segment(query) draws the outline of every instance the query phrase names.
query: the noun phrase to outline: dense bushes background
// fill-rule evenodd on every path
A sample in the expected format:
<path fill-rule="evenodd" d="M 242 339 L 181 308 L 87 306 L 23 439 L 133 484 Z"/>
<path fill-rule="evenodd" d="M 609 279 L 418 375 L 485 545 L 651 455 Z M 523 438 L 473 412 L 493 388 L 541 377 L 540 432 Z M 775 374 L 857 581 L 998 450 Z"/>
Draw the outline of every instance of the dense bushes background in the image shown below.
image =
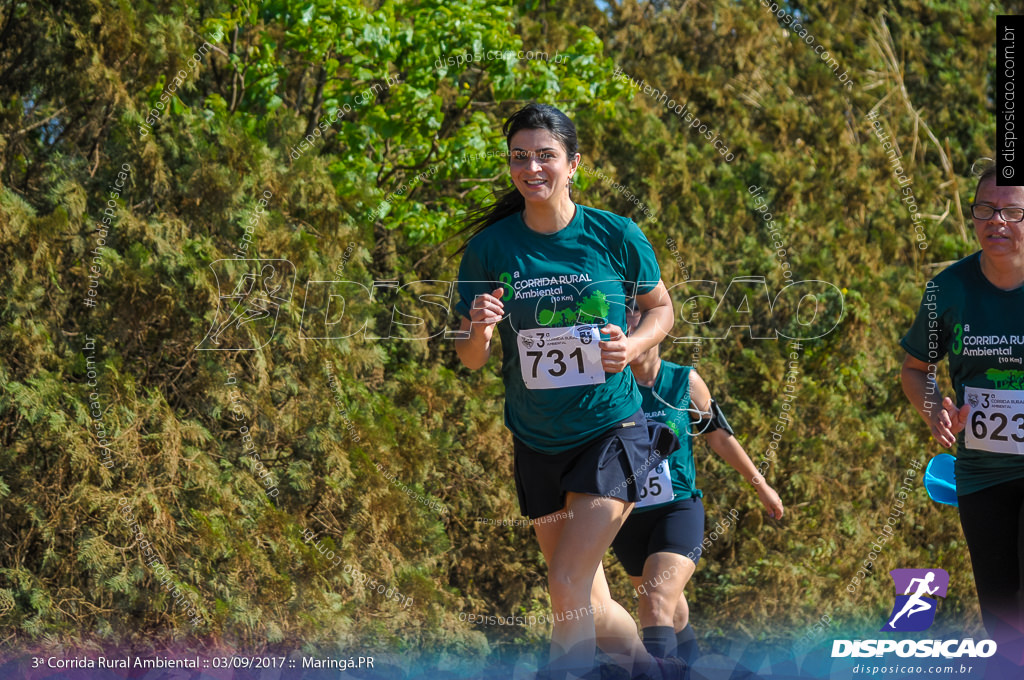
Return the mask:
<path fill-rule="evenodd" d="M 871 549 L 909 464 L 939 451 L 898 387 L 898 344 L 935 269 L 976 249 L 965 207 L 973 188 L 969 167 L 995 145 L 991 95 L 997 4 L 915 1 L 783 3 L 841 66 L 835 74 L 801 35 L 754 2 L 372 2 L 300 0 L 109 3 L 4 2 L 0 6 L 0 623 L 5 648 L 121 642 L 160 645 L 187 638 L 260 650 L 308 645 L 480 657 L 496 646 L 545 640 L 547 626 L 472 626 L 458 614 L 546 614 L 543 557 L 527 528 L 479 523 L 518 518 L 497 361 L 473 373 L 460 367 L 450 339 L 392 340 L 392 302 L 438 331 L 457 323 L 414 286 L 347 303 L 349 319 L 368 319 L 367 333 L 339 340 L 303 340 L 303 303 L 309 281 L 452 281 L 457 271 L 458 219 L 507 183 L 499 123 L 528 100 L 564 107 L 579 126 L 584 163 L 602 172 L 578 174 L 577 201 L 633 216 L 655 244 L 668 285 L 694 279 L 719 282 L 677 288 L 678 330 L 696 332 L 691 319 L 707 321 L 697 363 L 756 462 L 765 455 L 783 395 L 789 349 L 783 340 L 751 339 L 795 318 L 767 304 L 788 281 L 748 187 L 758 184 L 781 231 L 794 279 L 830 282 L 836 289 L 819 299 L 821 318 L 842 318 L 836 330 L 802 344 L 795 414 L 768 474 L 788 508 L 783 522 L 766 521 L 752 490 L 702 444 L 697 449 L 710 525 L 735 507 L 742 519 L 713 544 L 688 591 L 693 619 L 702 637 L 739 629 L 755 637 L 796 638 L 824 614 L 848 627 L 876 627 L 891 605 L 890 568 L 941 566 L 953 577 L 939 623 L 979 630 L 969 559 L 954 511 L 931 504 L 918 484 L 892 539 L 853 594 L 846 588 Z M 197 351 L 220 307 L 218 277 L 229 275 L 255 211 L 269 193 L 246 256 L 291 261 L 295 274 L 271 341 L 257 351 Z M 874 109 L 898 147 L 925 222 L 923 250 L 887 157 L 865 116 Z M 616 70 L 668 94 L 717 132 L 736 158 L 727 163 L 707 139 Z M 165 586 L 140 540 L 165 564 L 201 621 L 194 625 Z M 489 50 L 544 51 L 550 60 L 507 58 L 449 64 L 447 57 Z M 766 282 L 734 287 L 712 319 L 716 301 L 683 302 L 693 294 L 722 299 L 733 278 L 754 276 Z M 610 556 L 606 562 L 617 596 L 631 600 L 626 576 Z M 361 585 L 362 573 L 412 599 L 410 606 Z M 280 494 L 269 497 L 251 452 L 258 452 Z M 693 358 L 693 344 L 674 344 L 663 354 L 682 363 Z M 136 530 L 121 520 L 119 500 L 135 509 Z M 247 337 L 267 339 L 270 327 L 253 323 Z"/>

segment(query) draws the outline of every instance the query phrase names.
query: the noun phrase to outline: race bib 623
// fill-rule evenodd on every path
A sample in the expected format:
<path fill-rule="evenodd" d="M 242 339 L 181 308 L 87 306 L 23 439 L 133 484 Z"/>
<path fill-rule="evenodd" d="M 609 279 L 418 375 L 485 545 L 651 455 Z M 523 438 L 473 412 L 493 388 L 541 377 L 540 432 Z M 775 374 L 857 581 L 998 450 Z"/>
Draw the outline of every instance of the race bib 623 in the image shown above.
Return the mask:
<path fill-rule="evenodd" d="M 965 401 L 971 408 L 965 432 L 965 443 L 968 448 L 1008 454 L 1024 454 L 1024 391 L 969 387 L 965 387 Z"/>

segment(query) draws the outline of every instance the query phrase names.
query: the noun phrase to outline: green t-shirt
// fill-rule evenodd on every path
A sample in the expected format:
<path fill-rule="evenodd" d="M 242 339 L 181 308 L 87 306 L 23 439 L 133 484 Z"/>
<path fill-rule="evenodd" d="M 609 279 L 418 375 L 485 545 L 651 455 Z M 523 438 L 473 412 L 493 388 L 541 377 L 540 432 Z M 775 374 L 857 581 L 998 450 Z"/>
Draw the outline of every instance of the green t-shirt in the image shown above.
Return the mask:
<path fill-rule="evenodd" d="M 695 488 L 695 464 L 689 427 L 690 412 L 685 410 L 690 408 L 690 366 L 681 366 L 668 361 L 662 360 L 652 387 L 637 384 L 642 398 L 642 407 L 647 419 L 665 424 L 676 434 L 681 444 L 680 448 L 668 455 L 668 467 L 673 494 L 671 498 L 655 505 L 634 508 L 634 513 L 649 510 L 679 500 L 702 496 L 702 491 Z M 651 483 L 657 483 L 658 470 L 648 476 L 647 491 L 652 492 Z"/>
<path fill-rule="evenodd" d="M 605 373 L 600 365 L 598 343 L 600 336 L 584 330 L 575 339 L 564 329 L 585 324 L 612 323 L 626 331 L 625 298 L 653 291 L 660 280 L 660 270 L 652 247 L 635 222 L 606 211 L 579 205 L 568 226 L 547 236 L 528 229 L 519 213 L 497 222 L 470 240 L 460 265 L 456 311 L 467 319 L 475 296 L 504 287 L 502 299 L 506 316 L 497 326 L 503 348 L 502 373 L 506 391 L 505 424 L 515 436 L 537 451 L 555 454 L 590 440 L 637 411 L 641 400 L 631 372 Z M 592 383 L 563 386 L 567 382 L 589 378 Z"/>
<path fill-rule="evenodd" d="M 965 430 L 959 434 L 955 470 L 958 495 L 964 496 L 1012 479 L 1024 478 L 1024 456 L 992 449 L 1018 447 L 1024 454 L 1024 288 L 1007 291 L 997 288 L 981 272 L 980 251 L 959 261 L 939 274 L 928 283 L 920 309 L 910 330 L 900 343 L 909 355 L 932 365 L 948 354 L 950 374 L 955 391 L 955 402 L 959 408 L 965 403 L 965 392 L 972 390 L 967 399 L 972 409 Z M 973 447 L 967 446 L 968 429 L 975 438 Z M 1001 406 L 987 409 L 989 400 Z M 942 406 L 933 398 L 935 409 Z"/>

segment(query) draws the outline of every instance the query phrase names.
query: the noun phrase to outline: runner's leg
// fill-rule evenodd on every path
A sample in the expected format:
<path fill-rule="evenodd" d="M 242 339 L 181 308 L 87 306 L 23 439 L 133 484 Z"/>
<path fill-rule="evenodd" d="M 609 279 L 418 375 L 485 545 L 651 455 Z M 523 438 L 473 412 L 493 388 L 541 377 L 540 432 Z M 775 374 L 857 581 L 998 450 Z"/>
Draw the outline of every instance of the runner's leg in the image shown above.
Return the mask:
<path fill-rule="evenodd" d="M 959 497 L 959 512 L 962 526 L 968 546 L 985 628 L 997 642 L 1019 636 L 1021 628 L 1019 599 L 1021 587 L 1021 529 L 1024 524 L 1021 519 L 1024 508 L 1024 480 L 1014 480 Z"/>
<path fill-rule="evenodd" d="M 676 646 L 675 629 L 675 610 L 685 587 L 695 570 L 695 563 L 684 556 L 668 552 L 658 552 L 650 555 L 644 563 L 644 572 L 641 584 L 636 586 L 639 593 L 639 619 L 644 632 L 644 645 L 653 656 L 663 657 L 673 655 Z"/>
<path fill-rule="evenodd" d="M 631 666 L 633 660 L 646 656 L 643 645 L 639 637 L 635 620 L 624 607 L 612 599 L 602 564 L 596 576 L 591 599 L 596 612 L 601 614 L 595 618 L 598 647 L 607 654 L 624 659 Z"/>
<path fill-rule="evenodd" d="M 595 617 L 603 616 L 595 603 L 594 616 L 568 616 L 569 612 L 589 611 L 596 576 L 603 555 L 633 506 L 616 499 L 604 498 L 569 492 L 564 512 L 560 511 L 554 521 L 535 522 L 534 529 L 548 566 L 548 580 L 553 622 L 550 666 L 554 671 L 587 669 L 593 665 L 596 635 Z"/>

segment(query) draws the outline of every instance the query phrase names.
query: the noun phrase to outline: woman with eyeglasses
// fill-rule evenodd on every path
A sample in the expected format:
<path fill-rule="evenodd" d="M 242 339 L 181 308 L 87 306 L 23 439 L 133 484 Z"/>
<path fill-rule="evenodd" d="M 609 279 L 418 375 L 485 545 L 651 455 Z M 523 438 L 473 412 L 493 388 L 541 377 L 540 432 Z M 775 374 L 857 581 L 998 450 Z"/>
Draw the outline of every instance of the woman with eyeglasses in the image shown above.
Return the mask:
<path fill-rule="evenodd" d="M 906 353 L 901 372 L 903 390 L 942 447 L 958 446 L 954 470 L 960 519 L 969 550 L 984 624 L 990 636 L 1000 643 L 1019 638 L 1024 629 L 1021 602 L 1021 573 L 1024 563 L 1022 534 L 1024 511 L 1024 249 L 1024 188 L 998 185 L 995 166 L 981 174 L 971 208 L 974 229 L 982 249 L 956 262 L 927 283 L 924 297 L 912 327 L 900 343 Z M 936 380 L 936 364 L 947 355 L 954 396 L 943 396 Z"/>
<path fill-rule="evenodd" d="M 627 368 L 630 361 L 663 339 L 673 322 L 672 306 L 652 247 L 633 220 L 573 202 L 569 183 L 580 162 L 576 130 L 566 114 L 549 105 L 531 104 L 513 114 L 503 126 L 509 153 L 509 172 L 514 186 L 493 205 L 473 214 L 468 228 L 473 234 L 464 247 L 458 286 L 462 337 L 456 340 L 456 351 L 464 366 L 477 370 L 488 362 L 496 329 L 501 341 L 506 425 L 513 434 L 513 470 L 521 512 L 536 521 L 533 527 L 545 560 L 553 623 L 550 662 L 542 675 L 547 678 L 599 677 L 601 670 L 594 667 L 596 644 L 639 678 L 683 678 L 689 670 L 679 659 L 656 660 L 645 651 L 630 613 L 612 599 L 602 567 L 602 557 L 636 501 L 654 457 L 635 381 Z M 625 298 L 635 296 L 642 314 L 637 330 L 625 337 Z"/>
<path fill-rule="evenodd" d="M 642 397 L 642 407 L 647 421 L 664 424 L 675 436 L 651 428 L 654 441 L 668 449 L 660 452 L 666 458 L 648 477 L 638 503 L 613 541 L 612 549 L 630 577 L 636 591 L 644 645 L 653 656 L 677 656 L 692 664 L 697 655 L 696 638 L 689 621 L 689 611 L 684 589 L 695 571 L 704 543 L 704 510 L 701 491 L 696 486 L 692 443 L 695 436 L 704 435 L 711 449 L 752 484 L 770 517 L 782 518 L 784 507 L 778 495 L 765 480 L 734 435 L 719 405 L 712 399 L 708 386 L 693 367 L 678 365 L 660 358 L 659 348 L 656 344 L 631 362 L 630 366 Z M 631 331 L 639 320 L 639 314 L 627 310 L 627 322 Z"/>

